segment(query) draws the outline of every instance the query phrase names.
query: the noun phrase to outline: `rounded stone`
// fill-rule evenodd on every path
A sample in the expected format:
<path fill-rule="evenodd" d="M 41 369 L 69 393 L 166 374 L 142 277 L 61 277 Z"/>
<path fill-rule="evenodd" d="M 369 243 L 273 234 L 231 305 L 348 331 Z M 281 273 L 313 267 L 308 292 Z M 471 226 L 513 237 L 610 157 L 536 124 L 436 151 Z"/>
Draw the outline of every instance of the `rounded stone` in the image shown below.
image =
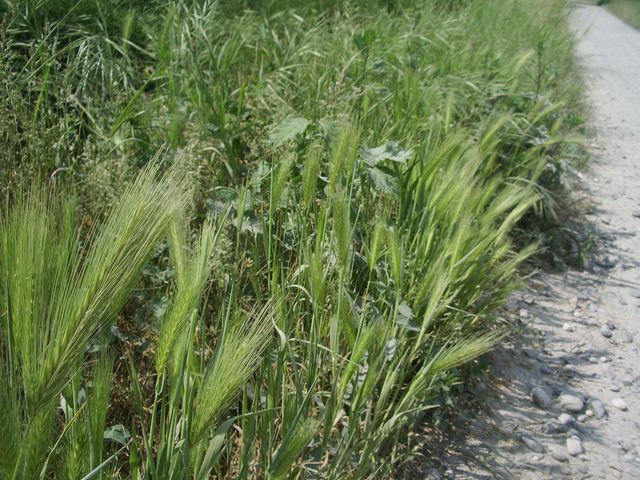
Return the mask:
<path fill-rule="evenodd" d="M 576 413 L 580 412 L 584 409 L 584 404 L 583 400 L 578 397 L 574 395 L 567 394 L 563 394 L 558 399 L 560 404 L 563 409 L 569 412 Z"/>
<path fill-rule="evenodd" d="M 572 456 L 577 456 L 583 452 L 583 447 L 580 438 L 576 436 L 572 436 L 566 440 L 567 453 Z"/>
<path fill-rule="evenodd" d="M 540 387 L 537 387 L 532 390 L 531 395 L 533 401 L 539 408 L 546 409 L 550 408 L 554 404 L 553 400 L 546 390 Z"/>
<path fill-rule="evenodd" d="M 569 430 L 569 426 L 558 423 L 554 421 L 550 421 L 545 424 L 543 429 L 544 433 L 553 435 L 556 434 L 560 434 L 565 433 Z"/>
<path fill-rule="evenodd" d="M 525 435 L 521 435 L 520 439 L 530 450 L 536 453 L 543 453 L 545 450 L 543 446 L 543 445 L 533 438 Z"/>
<path fill-rule="evenodd" d="M 575 421 L 574 417 L 566 413 L 563 413 L 559 415 L 558 419 L 561 424 L 566 426 L 570 425 Z"/>
<path fill-rule="evenodd" d="M 550 453 L 551 457 L 560 462 L 566 462 L 570 459 L 565 449 L 559 446 L 554 446 L 550 448 Z"/>
<path fill-rule="evenodd" d="M 622 411 L 627 411 L 628 407 L 626 403 L 623 399 L 619 398 L 616 398 L 611 401 L 611 405 L 618 409 Z"/>
<path fill-rule="evenodd" d="M 603 418 L 607 413 L 604 403 L 602 401 L 595 399 L 594 399 L 589 402 L 590 410 L 594 413 L 595 417 L 599 418 Z"/>

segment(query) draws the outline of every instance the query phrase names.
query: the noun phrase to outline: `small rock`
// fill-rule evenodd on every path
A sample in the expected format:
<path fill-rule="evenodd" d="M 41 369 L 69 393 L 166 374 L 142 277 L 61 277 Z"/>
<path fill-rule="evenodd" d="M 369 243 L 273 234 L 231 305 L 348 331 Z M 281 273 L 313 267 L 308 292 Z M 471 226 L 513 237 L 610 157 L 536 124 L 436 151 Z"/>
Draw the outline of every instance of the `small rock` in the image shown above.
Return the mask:
<path fill-rule="evenodd" d="M 537 387 L 532 390 L 531 395 L 533 401 L 539 408 L 546 409 L 550 408 L 554 403 L 551 397 L 542 387 Z"/>
<path fill-rule="evenodd" d="M 588 318 L 584 320 L 584 322 L 585 324 L 590 326 L 594 326 L 594 327 L 598 325 L 598 321 L 594 318 Z"/>
<path fill-rule="evenodd" d="M 618 264 L 619 260 L 615 255 L 605 254 L 607 255 L 596 257 L 594 262 L 601 267 L 607 269 L 612 269 Z"/>
<path fill-rule="evenodd" d="M 585 412 L 586 416 L 589 417 L 593 417 L 595 414 L 593 410 L 589 409 L 588 408 Z"/>
<path fill-rule="evenodd" d="M 619 398 L 616 398 L 611 401 L 611 405 L 618 409 L 622 411 L 627 411 L 628 407 L 626 403 L 623 399 Z"/>
<path fill-rule="evenodd" d="M 534 304 L 534 298 L 532 295 L 528 294 L 526 294 L 525 296 L 524 294 L 523 300 L 526 304 L 530 304 L 528 305 Z"/>
<path fill-rule="evenodd" d="M 575 413 L 583 411 L 584 406 L 584 402 L 578 396 L 568 394 L 560 395 L 559 400 L 561 407 L 565 410 L 569 412 Z"/>
<path fill-rule="evenodd" d="M 538 453 L 543 453 L 545 450 L 542 444 L 541 445 L 538 441 L 531 437 L 525 435 L 521 435 L 520 440 L 532 451 Z"/>
<path fill-rule="evenodd" d="M 607 363 L 611 360 L 609 358 L 605 356 L 601 356 L 599 359 L 599 362 L 602 363 Z"/>
<path fill-rule="evenodd" d="M 571 476 L 573 473 L 572 469 L 566 464 L 562 464 L 559 468 L 560 473 L 561 473 L 566 476 Z"/>
<path fill-rule="evenodd" d="M 578 415 L 577 420 L 578 422 L 582 423 L 586 421 L 588 417 L 584 414 L 580 414 L 582 415 Z"/>
<path fill-rule="evenodd" d="M 546 423 L 542 431 L 547 434 L 553 435 L 565 433 L 570 429 L 567 425 L 558 423 L 554 421 L 551 421 Z"/>
<path fill-rule="evenodd" d="M 619 392 L 621 388 L 621 386 L 619 384 L 615 383 L 613 384 L 611 384 L 609 388 L 610 388 L 611 391 L 615 392 Z"/>
<path fill-rule="evenodd" d="M 553 445 L 555 446 L 550 447 L 550 455 L 556 460 L 560 462 L 567 462 L 569 459 L 568 455 L 565 449 L 559 446 Z"/>
<path fill-rule="evenodd" d="M 628 375 L 626 375 L 622 377 L 622 381 L 623 385 L 627 386 L 631 386 L 633 384 L 634 380 L 633 376 L 626 374 Z"/>
<path fill-rule="evenodd" d="M 603 418 L 607 413 L 604 403 L 599 400 L 595 399 L 589 402 L 590 407 L 591 409 L 594 413 L 597 418 Z"/>
<path fill-rule="evenodd" d="M 574 422 L 575 422 L 575 418 L 572 416 L 566 413 L 561 413 L 558 418 L 558 421 L 563 425 L 569 426 L 570 425 Z"/>
<path fill-rule="evenodd" d="M 588 359 L 589 362 L 594 364 L 598 363 L 598 359 L 596 357 L 592 356 Z"/>
<path fill-rule="evenodd" d="M 568 323 L 565 322 L 562 327 L 565 331 L 570 332 L 574 332 L 576 329 L 575 325 Z"/>
<path fill-rule="evenodd" d="M 583 452 L 583 447 L 580 438 L 576 436 L 571 436 L 573 437 L 568 438 L 566 442 L 567 453 L 572 456 L 577 456 Z"/>
<path fill-rule="evenodd" d="M 606 338 L 610 338 L 613 336 L 613 332 L 612 331 L 609 327 L 608 325 L 603 325 L 600 330 L 601 335 L 605 337 Z"/>
<path fill-rule="evenodd" d="M 520 309 L 518 313 L 520 319 L 524 320 L 529 318 L 530 316 L 529 312 L 525 309 Z"/>
<path fill-rule="evenodd" d="M 576 465 L 576 470 L 583 475 L 588 473 L 589 471 L 587 466 L 585 465 L 578 465 L 577 467 Z"/>

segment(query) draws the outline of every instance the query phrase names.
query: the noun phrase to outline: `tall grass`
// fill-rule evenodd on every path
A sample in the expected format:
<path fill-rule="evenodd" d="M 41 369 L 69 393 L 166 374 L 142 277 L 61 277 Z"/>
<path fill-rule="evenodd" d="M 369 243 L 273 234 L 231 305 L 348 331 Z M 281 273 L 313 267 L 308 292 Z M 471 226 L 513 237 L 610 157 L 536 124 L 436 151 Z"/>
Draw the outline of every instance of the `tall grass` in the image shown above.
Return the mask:
<path fill-rule="evenodd" d="M 640 28 L 640 3 L 636 0 L 614 0 L 616 1 L 598 2 L 599 5 L 606 4 L 606 8 L 628 24 L 637 29 Z"/>
<path fill-rule="evenodd" d="M 406 458 L 413 425 L 442 404 L 444 392 L 476 358 L 499 343 L 507 329 L 494 313 L 517 284 L 518 268 L 541 244 L 529 240 L 548 227 L 569 187 L 580 111 L 564 2 L 548 0 L 402 2 L 287 1 L 19 2 L 2 2 L 0 126 L 0 184 L 4 200 L 0 239 L 1 382 L 0 413 L 6 441 L 0 444 L 1 478 L 328 478 L 386 478 Z M 29 186 L 34 175 L 47 179 L 48 189 Z M 147 161 L 159 149 L 165 150 L 164 163 Z"/>

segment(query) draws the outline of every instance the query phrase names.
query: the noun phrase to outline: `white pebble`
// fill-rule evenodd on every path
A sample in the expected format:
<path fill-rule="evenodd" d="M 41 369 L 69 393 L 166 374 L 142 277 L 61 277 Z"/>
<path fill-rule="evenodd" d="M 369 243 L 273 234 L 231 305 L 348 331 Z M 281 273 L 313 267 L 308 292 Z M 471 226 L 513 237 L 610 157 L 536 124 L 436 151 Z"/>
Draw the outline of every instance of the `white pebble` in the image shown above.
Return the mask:
<path fill-rule="evenodd" d="M 627 411 L 628 407 L 626 403 L 623 399 L 619 398 L 616 398 L 611 401 L 611 405 L 618 409 L 622 411 Z"/>

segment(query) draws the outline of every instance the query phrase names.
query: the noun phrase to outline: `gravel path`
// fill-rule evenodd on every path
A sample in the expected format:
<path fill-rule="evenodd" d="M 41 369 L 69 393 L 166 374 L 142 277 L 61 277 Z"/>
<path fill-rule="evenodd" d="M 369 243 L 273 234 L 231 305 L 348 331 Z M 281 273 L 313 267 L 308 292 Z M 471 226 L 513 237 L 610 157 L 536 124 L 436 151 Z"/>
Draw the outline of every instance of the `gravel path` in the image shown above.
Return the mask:
<path fill-rule="evenodd" d="M 522 480 L 566 478 L 619 479 L 640 479 L 640 45 L 640 33 L 599 7 L 582 6 L 574 12 L 574 26 L 579 39 L 577 55 L 585 70 L 588 99 L 592 107 L 591 123 L 596 134 L 592 144 L 593 166 L 583 178 L 585 193 L 595 206 L 588 218 L 598 231 L 599 253 L 594 256 L 591 267 L 583 272 L 570 271 L 562 274 L 540 274 L 532 279 L 527 290 L 513 300 L 506 313 L 522 326 L 522 333 L 514 343 L 492 355 L 496 380 L 477 388 L 484 396 L 484 410 L 471 418 L 460 418 L 439 448 L 421 451 L 427 462 L 406 472 L 405 478 L 432 479 L 444 478 L 467 479 L 515 478 Z"/>

